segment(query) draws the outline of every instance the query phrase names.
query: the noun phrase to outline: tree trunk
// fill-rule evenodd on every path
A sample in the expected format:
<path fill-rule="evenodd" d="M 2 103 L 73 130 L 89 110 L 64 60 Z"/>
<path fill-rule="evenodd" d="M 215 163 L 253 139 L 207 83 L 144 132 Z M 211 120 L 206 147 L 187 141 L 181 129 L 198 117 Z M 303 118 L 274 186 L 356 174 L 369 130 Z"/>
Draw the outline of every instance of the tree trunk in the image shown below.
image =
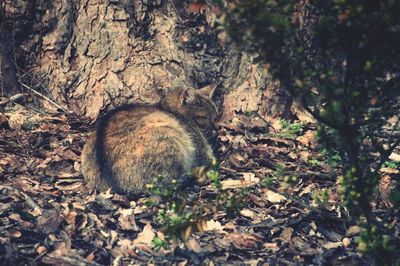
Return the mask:
<path fill-rule="evenodd" d="M 222 112 L 222 124 L 239 123 L 248 127 L 265 127 L 272 118 L 281 117 L 288 117 L 290 113 L 291 99 L 269 76 L 265 68 L 252 56 L 235 49 L 224 32 L 216 26 L 216 16 L 212 5 L 192 4 L 188 1 L 144 0 L 139 1 L 117 0 L 102 1 L 96 0 L 7 0 L 3 3 L 4 11 L 4 22 L 3 33 L 7 32 L 11 51 L 15 50 L 17 65 L 24 70 L 18 74 L 32 88 L 42 88 L 41 93 L 48 94 L 58 103 L 76 114 L 89 117 L 94 121 L 103 109 L 109 109 L 125 103 L 156 103 L 160 99 L 158 89 L 167 89 L 181 83 L 197 88 L 212 83 L 220 83 L 216 97 Z M 43 105 L 49 109 L 55 107 L 44 100 Z"/>

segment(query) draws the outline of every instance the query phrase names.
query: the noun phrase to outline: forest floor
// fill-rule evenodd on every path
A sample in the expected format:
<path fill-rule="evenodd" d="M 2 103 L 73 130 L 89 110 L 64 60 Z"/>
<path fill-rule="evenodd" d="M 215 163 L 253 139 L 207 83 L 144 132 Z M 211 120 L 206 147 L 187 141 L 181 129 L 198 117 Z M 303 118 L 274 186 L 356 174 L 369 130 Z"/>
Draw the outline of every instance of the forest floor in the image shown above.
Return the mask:
<path fill-rule="evenodd" d="M 64 265 L 111 265 L 144 264 L 189 265 L 197 264 L 214 265 L 228 264 L 237 265 L 357 265 L 370 265 L 370 261 L 357 252 L 355 239 L 361 230 L 349 221 L 338 196 L 336 178 L 340 171 L 332 158 L 320 151 L 314 136 L 315 126 L 311 124 L 284 124 L 276 133 L 268 133 L 266 128 L 221 127 L 219 131 L 221 174 L 226 189 L 234 192 L 247 187 L 246 194 L 240 213 L 231 218 L 222 210 L 209 218 L 201 233 L 194 233 L 186 243 L 155 251 L 151 242 L 156 235 L 162 237 L 159 226 L 156 221 L 157 207 L 146 207 L 146 197 L 132 198 L 111 193 L 97 193 L 87 188 L 80 172 L 80 155 L 86 139 L 93 128 L 88 122 L 79 118 L 62 115 L 42 115 L 15 106 L 0 118 L 0 261 L 5 265 L 55 264 Z M 385 196 L 392 178 L 399 176 L 399 170 L 387 168 L 382 171 L 381 193 L 375 205 L 375 212 L 386 213 L 391 207 Z M 286 171 L 285 176 L 293 176 L 297 178 L 292 185 L 285 188 L 266 185 L 265 179 L 279 179 L 277 165 L 282 165 Z M 193 190 L 192 197 L 207 202 L 210 193 L 205 193 L 206 185 Z M 327 198 L 327 202 L 319 206 L 312 203 L 317 193 Z"/>

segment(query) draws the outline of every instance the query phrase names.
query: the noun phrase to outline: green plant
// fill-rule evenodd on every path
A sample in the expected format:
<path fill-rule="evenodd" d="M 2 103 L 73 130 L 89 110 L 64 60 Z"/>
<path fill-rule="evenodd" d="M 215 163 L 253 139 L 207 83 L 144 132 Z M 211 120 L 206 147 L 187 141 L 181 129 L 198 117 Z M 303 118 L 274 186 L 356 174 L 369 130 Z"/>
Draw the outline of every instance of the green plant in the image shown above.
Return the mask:
<path fill-rule="evenodd" d="M 234 192 L 223 189 L 218 169 L 218 165 L 215 161 L 210 169 L 207 172 L 204 166 L 194 170 L 191 174 L 193 179 L 202 180 L 202 182 L 207 179 L 211 183 L 212 191 L 211 195 L 203 200 L 201 200 L 193 195 L 175 180 L 170 181 L 166 178 L 160 176 L 154 179 L 153 183 L 147 185 L 151 196 L 146 205 L 158 208 L 158 213 L 155 221 L 160 227 L 165 236 L 165 241 L 155 237 L 152 242 L 155 249 L 159 249 L 166 246 L 170 243 L 176 243 L 180 240 L 186 242 L 194 232 L 202 232 L 206 221 L 212 218 L 217 212 L 224 211 L 229 216 L 237 215 L 244 205 L 244 200 L 248 190 L 241 189 Z"/>
<path fill-rule="evenodd" d="M 304 124 L 302 123 L 291 123 L 290 121 L 282 119 L 281 121 L 280 119 L 281 127 L 281 128 L 279 132 L 270 134 L 271 136 L 286 139 L 294 139 L 298 136 L 303 132 Z"/>
<path fill-rule="evenodd" d="M 321 189 L 314 193 L 313 192 L 312 198 L 313 196 L 313 203 L 316 205 L 320 205 L 327 206 L 331 205 L 329 203 L 329 195 L 333 192 L 329 189 Z"/>
<path fill-rule="evenodd" d="M 400 258 L 397 258 L 393 261 L 391 258 L 393 253 L 396 252 L 396 246 L 397 244 L 392 241 L 396 241 L 389 235 L 394 232 L 393 228 L 388 229 L 384 228 L 383 230 L 376 225 L 369 226 L 371 227 L 364 226 L 359 236 L 356 240 L 359 250 L 366 254 L 370 254 L 375 257 L 380 257 L 380 265 L 400 265 Z"/>
<path fill-rule="evenodd" d="M 199 205 L 190 202 L 190 197 L 187 191 L 182 189 L 182 184 L 181 184 L 175 180 L 170 180 L 162 176 L 159 176 L 154 178 L 152 183 L 147 186 L 150 196 L 146 203 L 147 206 L 158 207 L 158 213 L 155 222 L 161 226 L 161 230 L 165 235 L 165 239 L 163 242 L 161 239 L 155 238 L 152 243 L 155 249 L 159 249 L 164 246 L 168 245 L 171 241 L 176 243 L 179 238 L 186 241 L 191 234 L 192 228 L 197 223 L 202 221 L 200 217 L 197 216 L 198 212 L 197 211 Z"/>
<path fill-rule="evenodd" d="M 393 169 L 400 169 L 400 161 L 389 160 L 387 161 L 383 164 L 383 167 L 385 167 Z"/>
<path fill-rule="evenodd" d="M 256 52 L 274 78 L 279 79 L 282 84 L 320 124 L 319 135 L 320 143 L 328 150 L 336 150 L 339 156 L 335 160 L 343 171 L 339 181 L 342 199 L 352 218 L 358 221 L 369 233 L 377 225 L 380 229 L 380 234 L 391 229 L 386 227 L 385 219 L 376 219 L 373 214 L 371 202 L 379 180 L 379 170 L 393 150 L 400 144 L 400 137 L 394 133 L 399 127 L 399 121 L 391 131 L 385 129 L 385 124 L 389 118 L 397 114 L 400 104 L 394 100 L 400 86 L 399 72 L 400 48 L 400 5 L 398 1 L 388 0 L 377 1 L 349 0 L 314 0 L 310 1 L 242 0 L 224 1 L 215 1 L 223 11 L 220 21 L 233 41 L 243 48 L 251 52 Z M 400 240 L 392 234 L 384 234 L 393 239 L 389 241 L 371 233 L 364 240 L 367 246 L 387 248 L 386 242 L 397 244 L 397 249 L 387 249 L 387 261 L 394 261 L 400 249 Z M 373 256 L 378 255 L 369 249 L 359 249 Z M 391 193 L 396 197 L 399 187 Z"/>
<path fill-rule="evenodd" d="M 313 165 L 317 166 L 326 164 L 332 166 L 332 167 L 336 167 L 340 165 L 342 161 L 341 157 L 337 152 L 331 151 L 323 147 L 320 153 L 316 158 L 308 160 L 309 165 Z"/>
<path fill-rule="evenodd" d="M 164 240 L 163 240 L 158 237 L 154 237 L 152 241 L 152 244 L 153 248 L 157 251 L 161 249 L 162 248 L 166 248 L 168 247 L 168 243 Z"/>

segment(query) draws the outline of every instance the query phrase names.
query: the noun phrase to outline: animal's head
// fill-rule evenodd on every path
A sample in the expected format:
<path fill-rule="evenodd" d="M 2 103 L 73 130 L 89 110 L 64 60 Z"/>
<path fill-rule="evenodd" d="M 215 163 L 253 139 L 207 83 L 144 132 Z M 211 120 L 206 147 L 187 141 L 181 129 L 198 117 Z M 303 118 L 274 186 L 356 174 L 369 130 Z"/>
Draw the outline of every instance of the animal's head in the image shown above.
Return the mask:
<path fill-rule="evenodd" d="M 162 102 L 163 106 L 174 112 L 179 113 L 196 121 L 201 128 L 205 128 L 209 127 L 216 118 L 218 114 L 218 110 L 212 99 L 216 87 L 217 86 L 213 84 L 197 90 L 193 88 L 178 88 L 172 89 L 165 93 L 164 98 Z"/>

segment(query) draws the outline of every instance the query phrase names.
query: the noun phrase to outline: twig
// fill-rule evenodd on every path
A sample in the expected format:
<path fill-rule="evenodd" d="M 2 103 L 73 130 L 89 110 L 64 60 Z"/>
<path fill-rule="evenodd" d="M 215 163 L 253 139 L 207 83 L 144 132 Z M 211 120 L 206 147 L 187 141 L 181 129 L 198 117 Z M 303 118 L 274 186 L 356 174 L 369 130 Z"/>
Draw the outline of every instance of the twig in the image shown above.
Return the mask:
<path fill-rule="evenodd" d="M 40 87 L 46 91 L 46 93 L 50 94 L 49 90 L 46 87 L 41 81 L 32 74 L 19 67 L 16 63 L 17 62 L 13 62 L 19 72 L 20 71 L 24 73 L 21 76 L 18 72 L 19 78 L 20 79 L 22 79 L 25 75 L 30 78 L 37 83 Z"/>
<path fill-rule="evenodd" d="M 18 103 L 15 103 L 16 105 L 32 110 L 40 114 L 44 115 L 48 115 L 49 114 L 45 112 L 33 107 L 26 105 L 22 105 Z"/>
<path fill-rule="evenodd" d="M 231 168 L 225 167 L 224 166 L 220 166 L 220 170 L 224 171 L 225 172 L 233 173 L 237 173 L 237 171 Z"/>
<path fill-rule="evenodd" d="M 27 85 L 21 82 L 19 83 L 25 88 L 29 90 L 35 94 L 41 97 L 55 106 L 59 109 L 63 111 L 65 113 L 69 115 L 73 113 L 72 112 L 64 108 L 58 104 L 42 94 L 35 90 L 31 88 Z"/>
<path fill-rule="evenodd" d="M 176 16 L 180 21 L 183 25 L 183 20 L 180 15 L 178 10 L 175 5 L 173 1 L 169 1 L 172 7 L 176 13 L 177 16 Z"/>

